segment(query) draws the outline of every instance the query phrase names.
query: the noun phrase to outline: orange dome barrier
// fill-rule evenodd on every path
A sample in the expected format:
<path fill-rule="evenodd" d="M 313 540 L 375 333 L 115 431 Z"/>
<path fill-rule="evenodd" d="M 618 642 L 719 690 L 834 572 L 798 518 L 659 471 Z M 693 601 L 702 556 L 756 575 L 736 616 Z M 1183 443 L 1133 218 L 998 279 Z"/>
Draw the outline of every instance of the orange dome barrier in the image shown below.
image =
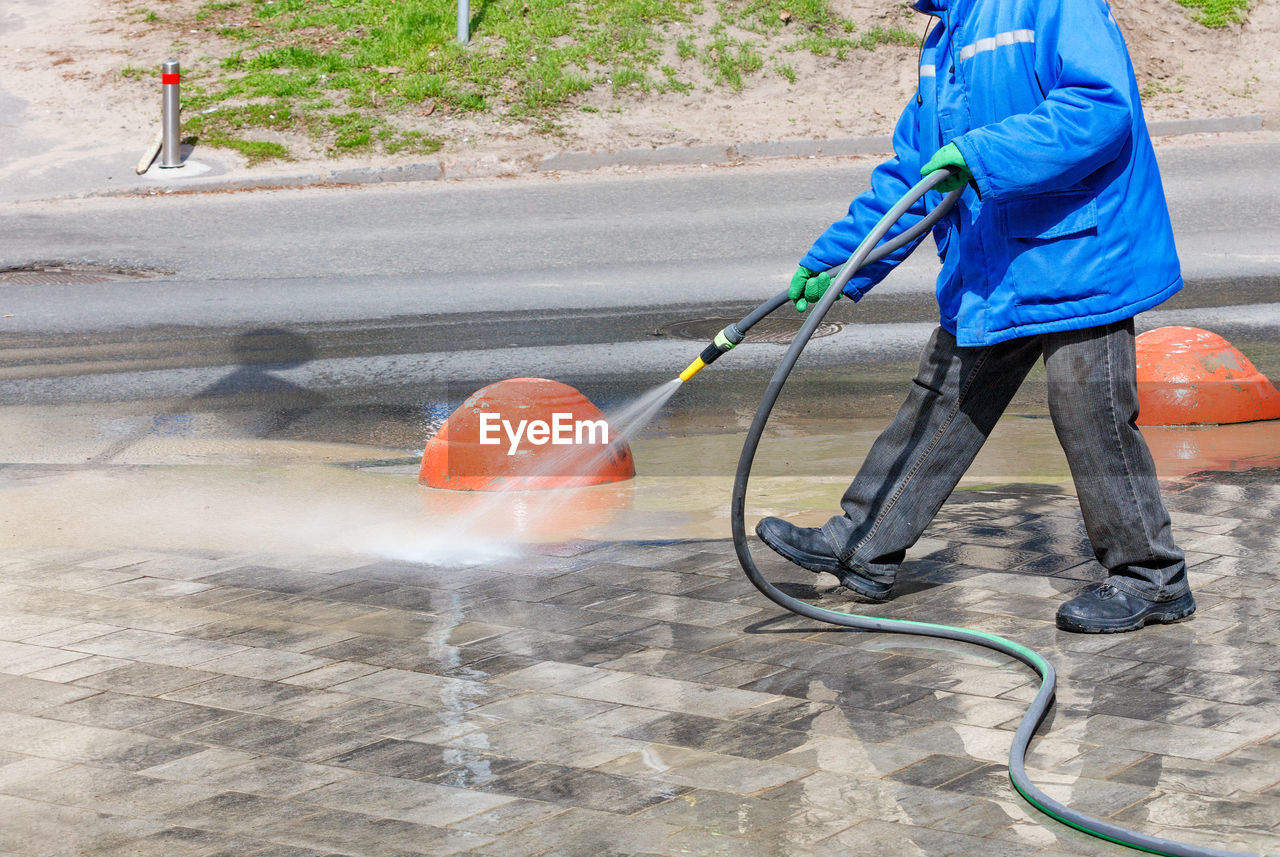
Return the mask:
<path fill-rule="evenodd" d="M 556 381 L 536 378 L 518 378 L 497 382 L 477 391 L 452 413 L 424 450 L 418 482 L 433 488 L 482 491 L 525 490 L 579 487 L 629 479 L 636 475 L 629 444 L 613 439 L 605 416 L 575 388 Z"/>
<path fill-rule="evenodd" d="M 1138 391 L 1140 407 L 1138 425 L 1180 425 L 1237 423 L 1280 418 L 1280 391 L 1239 351 L 1219 335 L 1195 327 L 1171 326 L 1158 328 L 1142 334 L 1136 338 Z"/>
<path fill-rule="evenodd" d="M 587 487 L 560 490 L 550 494 L 545 491 L 512 491 L 496 497 L 493 492 L 454 490 L 421 490 L 417 492 L 426 528 L 432 537 L 450 537 L 462 546 L 489 533 L 491 542 L 523 545 L 572 541 L 590 537 L 593 532 L 607 528 L 633 507 L 637 481 L 630 480 Z"/>

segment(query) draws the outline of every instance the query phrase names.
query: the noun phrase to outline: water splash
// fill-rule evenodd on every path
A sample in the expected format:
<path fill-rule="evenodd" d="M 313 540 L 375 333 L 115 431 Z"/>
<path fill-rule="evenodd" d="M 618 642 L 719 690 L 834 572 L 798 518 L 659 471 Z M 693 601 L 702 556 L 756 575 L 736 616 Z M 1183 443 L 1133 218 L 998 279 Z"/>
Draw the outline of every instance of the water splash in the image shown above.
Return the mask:
<path fill-rule="evenodd" d="M 537 477 L 589 475 L 598 471 L 612 457 L 618 456 L 620 448 L 634 439 L 657 414 L 683 384 L 678 377 L 646 392 L 631 402 L 606 414 L 606 418 L 610 428 L 609 442 L 598 446 L 594 452 L 584 456 L 582 447 L 576 445 L 567 447 L 556 454 L 549 456 L 527 475 Z"/>
<path fill-rule="evenodd" d="M 616 440 L 628 442 L 636 436 L 656 415 L 682 386 L 684 382 L 678 377 L 652 389 L 621 409 L 607 415 Z"/>
<path fill-rule="evenodd" d="M 459 542 L 490 543 L 499 538 L 528 532 L 567 531 L 565 517 L 585 491 L 597 490 L 589 488 L 556 488 L 527 491 L 501 490 L 484 494 L 465 512 L 454 516 L 448 523 L 449 530 Z M 590 474 L 597 470 L 644 429 L 684 383 L 678 377 L 646 392 L 631 402 L 606 414 L 610 429 L 609 442 L 584 456 L 581 446 L 572 446 L 547 457 L 535 468 L 523 475 L 529 477 L 558 477 Z M 424 543 L 425 552 L 414 551 L 419 557 L 428 553 L 431 545 Z"/>

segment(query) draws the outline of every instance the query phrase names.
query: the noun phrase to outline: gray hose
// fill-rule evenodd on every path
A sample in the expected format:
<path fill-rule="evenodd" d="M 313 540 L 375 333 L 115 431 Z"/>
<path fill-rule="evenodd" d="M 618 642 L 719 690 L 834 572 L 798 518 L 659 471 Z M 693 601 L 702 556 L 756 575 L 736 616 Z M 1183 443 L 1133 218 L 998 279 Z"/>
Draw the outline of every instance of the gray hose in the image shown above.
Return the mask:
<path fill-rule="evenodd" d="M 1067 825 L 1098 838 L 1146 852 L 1173 857 L 1255 857 L 1248 854 L 1190 845 L 1140 833 L 1079 812 L 1046 795 L 1030 781 L 1025 769 L 1026 751 L 1037 729 L 1053 704 L 1056 676 L 1052 665 L 1035 651 L 996 635 L 964 628 L 911 621 L 854 615 L 825 609 L 791 597 L 764 578 L 751 556 L 745 525 L 745 497 L 753 461 L 768 418 L 800 354 L 852 275 L 867 263 L 880 258 L 913 239 L 911 229 L 884 245 L 893 249 L 875 248 L 892 225 L 932 188 L 951 174 L 938 170 L 919 182 L 885 215 L 842 268 L 834 283 L 812 310 L 772 376 L 744 442 L 734 482 L 731 509 L 732 532 L 736 553 L 749 581 L 769 599 L 790 612 L 826 623 L 859 630 L 927 636 L 970 643 L 1000 652 L 1030 666 L 1041 678 L 1040 688 L 1015 732 L 1009 756 L 1009 773 L 1013 786 L 1034 808 Z M 962 194 L 963 188 L 950 193 L 930 215 L 930 225 L 945 214 Z M 914 235 L 923 234 L 918 223 Z"/>

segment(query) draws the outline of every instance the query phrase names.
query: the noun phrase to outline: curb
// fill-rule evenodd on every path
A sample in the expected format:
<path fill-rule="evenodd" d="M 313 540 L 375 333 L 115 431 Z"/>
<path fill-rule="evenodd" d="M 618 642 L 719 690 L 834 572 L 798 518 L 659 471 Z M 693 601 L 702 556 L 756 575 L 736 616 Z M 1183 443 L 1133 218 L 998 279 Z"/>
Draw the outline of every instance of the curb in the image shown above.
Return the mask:
<path fill-rule="evenodd" d="M 1262 130 L 1266 127 L 1280 127 L 1280 116 L 1270 117 L 1271 121 L 1258 114 L 1249 114 L 1232 117 L 1216 117 L 1196 119 L 1158 120 L 1148 123 L 1148 129 L 1151 137 L 1159 137 L 1203 133 L 1246 133 Z"/>
<path fill-rule="evenodd" d="M 79 197 L 104 197 L 390 183 L 502 177 L 533 173 L 585 172 L 612 167 L 642 167 L 729 164 L 747 161 L 790 158 L 812 159 L 891 154 L 893 138 L 883 135 L 829 139 L 811 139 L 627 148 L 619 151 L 571 151 L 548 154 L 532 164 L 527 161 L 503 161 L 492 158 L 474 160 L 434 161 L 385 167 L 371 166 L 289 175 L 246 176 L 238 178 L 217 177 L 180 184 L 147 183 L 75 195 Z M 1213 133 L 1247 133 L 1280 127 L 1280 115 L 1247 114 L 1239 116 L 1151 121 L 1147 127 L 1152 138 Z"/>

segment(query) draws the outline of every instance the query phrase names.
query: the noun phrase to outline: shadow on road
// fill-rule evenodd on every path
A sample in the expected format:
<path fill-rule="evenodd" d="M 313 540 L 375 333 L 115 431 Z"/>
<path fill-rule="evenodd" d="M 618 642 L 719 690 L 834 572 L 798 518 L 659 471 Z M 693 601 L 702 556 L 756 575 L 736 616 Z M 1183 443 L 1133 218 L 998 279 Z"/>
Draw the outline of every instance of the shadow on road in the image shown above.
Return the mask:
<path fill-rule="evenodd" d="M 278 373 L 303 366 L 315 358 L 316 350 L 308 336 L 283 328 L 268 327 L 251 330 L 235 337 L 231 350 L 238 367 L 187 400 L 184 407 L 153 416 L 150 425 L 119 438 L 89 461 L 96 464 L 109 463 L 133 446 L 149 437 L 184 435 L 192 431 L 196 415 L 204 413 L 248 414 L 236 422 L 235 436 L 243 438 L 272 438 L 324 405 L 329 400 L 325 395 L 292 382 Z"/>

